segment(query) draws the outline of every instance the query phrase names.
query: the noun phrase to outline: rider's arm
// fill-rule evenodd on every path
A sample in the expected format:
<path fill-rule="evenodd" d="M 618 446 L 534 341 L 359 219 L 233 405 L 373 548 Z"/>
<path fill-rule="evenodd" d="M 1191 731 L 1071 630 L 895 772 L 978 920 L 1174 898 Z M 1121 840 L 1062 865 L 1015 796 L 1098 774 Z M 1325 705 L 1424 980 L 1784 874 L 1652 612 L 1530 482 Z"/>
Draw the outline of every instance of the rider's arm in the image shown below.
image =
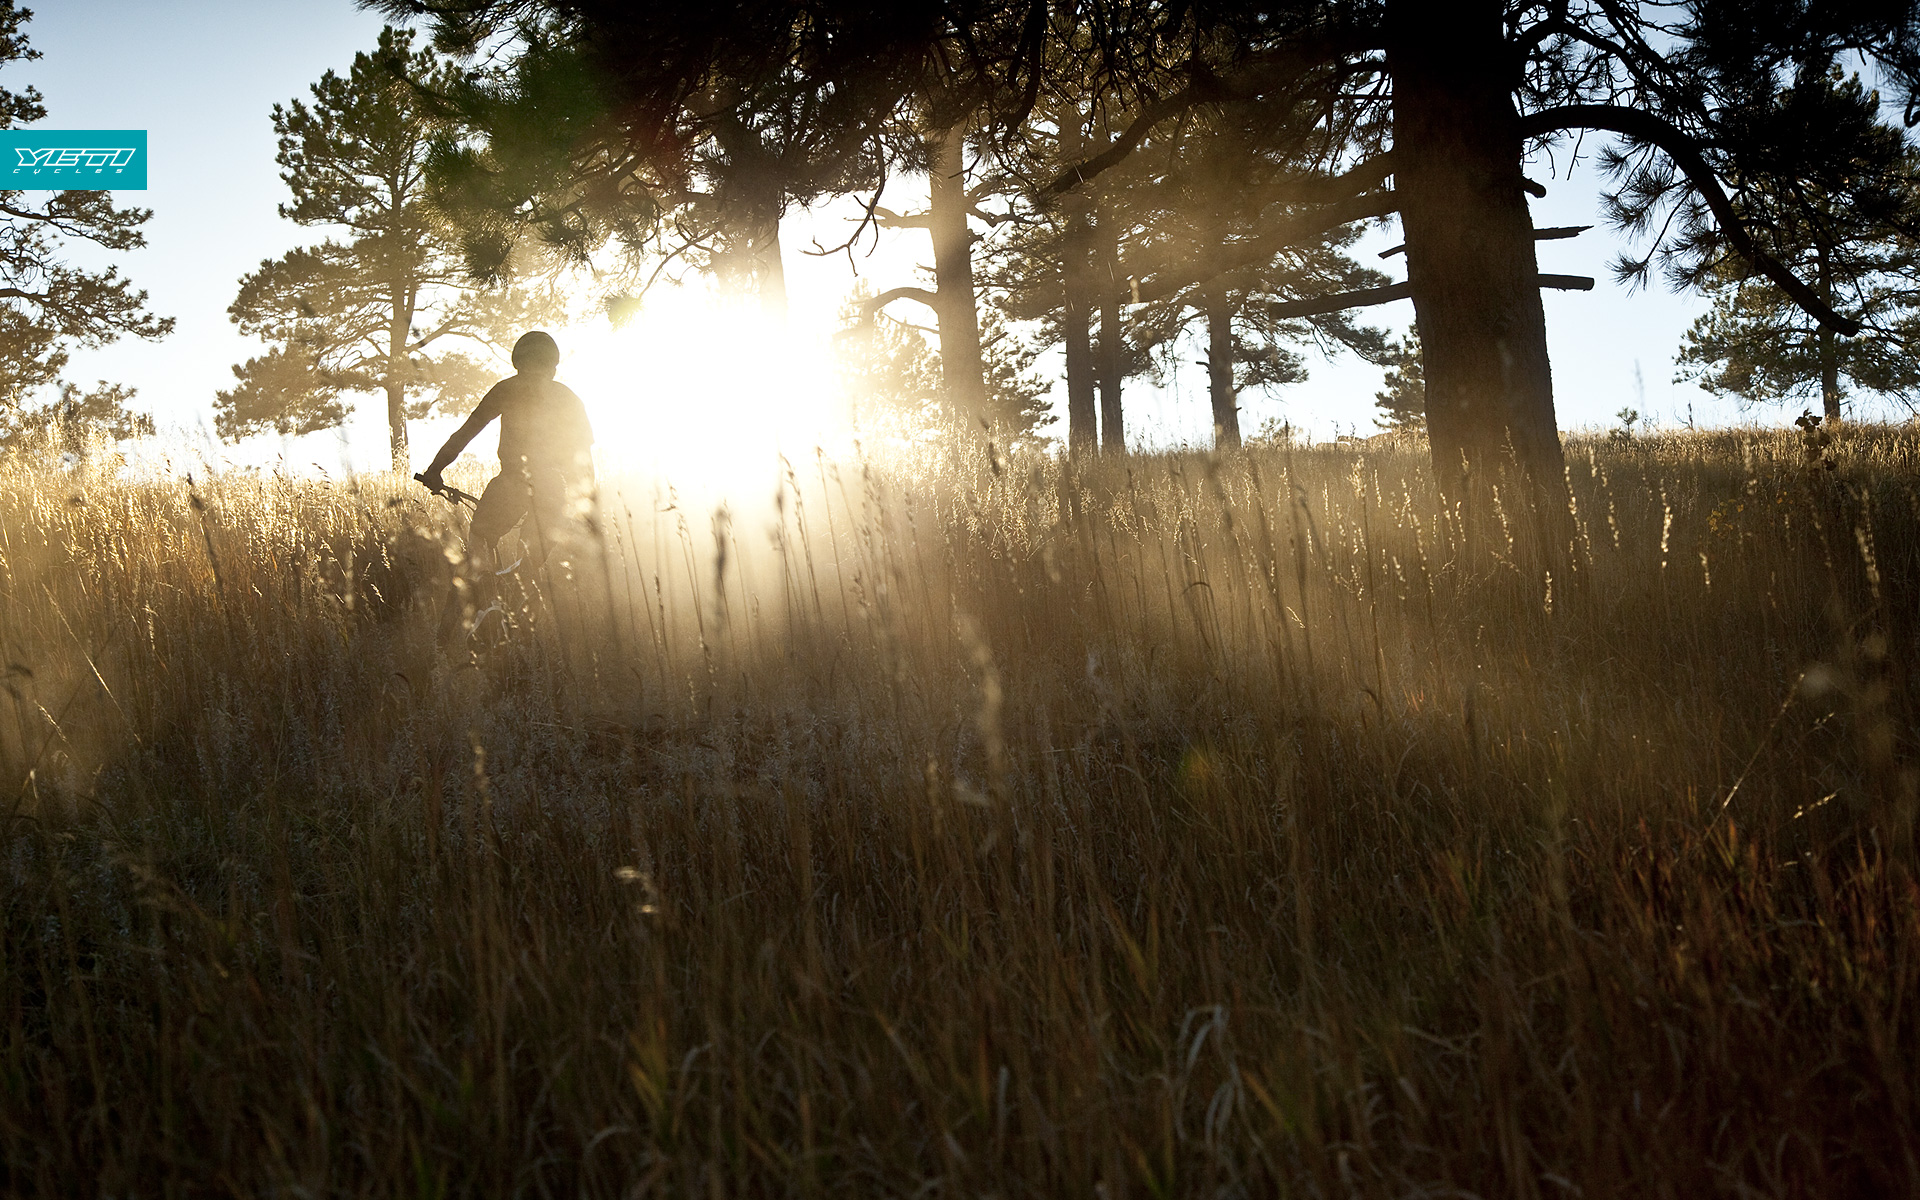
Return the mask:
<path fill-rule="evenodd" d="M 476 407 L 468 418 L 445 442 L 423 474 L 426 479 L 438 482 L 443 471 L 465 448 L 474 437 L 501 413 L 505 396 L 507 380 L 494 386 Z"/>

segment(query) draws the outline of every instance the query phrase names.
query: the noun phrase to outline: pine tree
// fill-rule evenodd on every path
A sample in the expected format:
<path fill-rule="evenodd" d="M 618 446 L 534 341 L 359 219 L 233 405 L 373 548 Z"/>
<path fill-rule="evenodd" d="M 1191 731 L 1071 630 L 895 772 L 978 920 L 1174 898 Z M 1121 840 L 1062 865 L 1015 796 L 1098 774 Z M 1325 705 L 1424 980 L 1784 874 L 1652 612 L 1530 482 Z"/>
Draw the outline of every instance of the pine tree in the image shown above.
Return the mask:
<path fill-rule="evenodd" d="M 1385 431 L 1400 435 L 1423 434 L 1425 430 L 1426 396 L 1420 341 L 1417 328 L 1410 328 L 1404 338 L 1388 342 L 1381 363 L 1386 368 L 1382 390 L 1376 393 L 1376 424 Z"/>
<path fill-rule="evenodd" d="M 1704 0 L 1682 6 L 1435 4 L 1427 0 L 1304 2 L 1202 9 L 1170 4 L 1093 10 L 1102 26 L 1079 73 L 1103 77 L 1107 91 L 1152 98 L 1116 145 L 1062 171 L 1051 186 L 1057 193 L 1085 188 L 1134 155 L 1152 152 L 1152 134 L 1223 106 L 1265 115 L 1276 139 L 1297 139 L 1314 165 L 1297 179 L 1294 208 L 1255 238 L 1135 280 L 1148 298 L 1243 267 L 1279 244 L 1293 244 L 1360 221 L 1397 216 L 1404 236 L 1406 282 L 1319 297 L 1295 313 L 1412 299 L 1422 339 L 1431 450 L 1443 490 L 1459 495 L 1517 469 L 1542 520 L 1527 539 L 1545 554 L 1564 541 L 1564 462 L 1555 418 L 1541 288 L 1590 288 L 1593 281 L 1540 273 L 1534 243 L 1568 231 L 1534 229 L 1526 198 L 1545 191 L 1524 174 L 1528 155 L 1556 139 L 1590 133 L 1610 137 L 1602 161 L 1616 183 L 1609 214 L 1625 232 L 1652 240 L 1628 267 L 1657 260 L 1682 284 L 1734 255 L 1822 325 L 1845 337 L 1861 327 L 1822 298 L 1816 285 L 1771 254 L 1743 201 L 1770 185 L 1790 185 L 1802 172 L 1797 131 L 1768 114 L 1790 80 L 1850 55 L 1871 62 L 1908 96 L 1920 85 L 1920 4 L 1849 6 Z M 1843 156 L 1850 129 L 1827 129 L 1823 155 Z M 1789 186 L 1774 191 L 1786 206 L 1808 207 Z"/>
<path fill-rule="evenodd" d="M 930 234 L 934 287 L 898 286 L 876 296 L 867 292 L 859 319 L 869 319 L 896 301 L 907 300 L 922 304 L 934 314 L 939 342 L 939 362 L 945 390 L 952 404 L 991 426 L 997 418 L 990 401 L 983 351 L 972 220 L 980 214 L 977 195 L 969 187 L 966 114 L 944 110 L 942 90 L 933 84 L 917 115 L 918 143 L 908 164 L 926 171 L 930 203 L 924 212 L 903 214 L 879 207 L 877 195 L 871 215 L 877 227 L 923 229 Z"/>
<path fill-rule="evenodd" d="M 1167 347 L 1197 323 L 1205 340 L 1211 413 L 1216 446 L 1241 445 L 1240 397 L 1249 390 L 1270 392 L 1307 379 L 1307 359 L 1298 347 L 1343 348 L 1375 361 L 1385 349 L 1380 331 L 1358 324 L 1351 309 L 1297 315 L 1300 298 L 1383 286 L 1385 276 L 1354 261 L 1346 252 L 1359 232 L 1336 228 L 1321 237 L 1280 246 L 1231 269 L 1159 289 L 1133 313 L 1138 340 L 1147 347 Z M 1240 123 L 1231 109 L 1201 113 L 1147 157 L 1162 164 L 1157 172 L 1140 176 L 1128 190 L 1125 201 L 1132 225 L 1119 271 L 1127 276 L 1148 276 L 1170 265 L 1233 252 L 1295 208 L 1291 185 L 1303 167 L 1285 143 L 1274 144 L 1266 128 Z"/>
<path fill-rule="evenodd" d="M 954 398 L 939 358 L 919 328 L 874 309 L 872 288 L 862 280 L 839 312 L 844 329 L 835 339 L 836 371 L 856 427 L 911 441 L 941 432 L 985 432 L 1007 446 L 1034 445 L 1053 418 L 1045 397 L 1046 386 L 1032 374 L 1037 351 L 1010 332 L 997 312 L 989 310 L 980 332 L 985 410 Z"/>
<path fill-rule="evenodd" d="M 1051 387 L 1032 371 L 1041 350 L 1029 340 L 1016 334 L 998 309 L 989 308 L 982 321 L 982 357 L 990 418 L 988 432 L 1010 447 L 1037 447 L 1048 439 L 1047 428 L 1058 421 L 1047 396 Z"/>
<path fill-rule="evenodd" d="M 100 381 L 90 390 L 70 382 L 61 382 L 57 398 L 50 403 L 16 413 L 13 421 L 0 425 L 0 452 L 39 448 L 59 455 L 71 463 L 86 459 L 105 444 L 154 435 L 155 424 L 150 414 L 133 410 L 128 403 L 137 393 L 133 387 Z"/>
<path fill-rule="evenodd" d="M 468 286 L 458 237 L 428 204 L 425 165 L 437 121 L 407 79 L 444 80 L 451 71 L 428 50 L 413 50 L 409 32 L 386 28 L 374 52 L 357 54 L 346 76 L 329 70 L 310 90 L 311 98 L 274 106 L 271 118 L 280 143 L 276 160 L 293 198 L 279 212 L 301 225 L 344 228 L 348 239 L 296 249 L 243 278 L 229 315 L 242 331 L 270 342 L 269 352 L 234 367 L 237 385 L 216 397 L 216 429 L 230 440 L 271 429 L 301 435 L 341 424 L 350 392 L 383 391 L 394 470 L 410 470 L 406 420 L 475 399 L 497 373 L 450 345 L 503 349 L 530 326 L 548 323 L 561 315 L 561 303 L 552 288 L 499 288 L 481 292 Z"/>
<path fill-rule="evenodd" d="M 149 339 L 165 337 L 175 325 L 172 318 L 157 318 L 147 310 L 147 292 L 137 290 L 112 267 L 93 271 L 69 265 L 62 257 L 65 241 L 83 242 L 113 253 L 134 250 L 146 245 L 142 229 L 152 210 L 116 207 L 109 191 L 44 192 L 38 201 L 19 191 L 0 191 L 0 441 L 19 445 L 25 432 L 65 420 L 96 420 L 101 432 L 138 428 L 142 419 L 125 408 L 133 389 L 102 383 L 82 406 L 74 398 L 82 394 L 59 382 L 73 349 L 97 347 L 127 336 Z M 39 59 L 22 29 L 32 12 L 0 0 L 0 66 Z M 0 129 L 44 120 L 48 113 L 36 88 L 0 91 Z M 59 387 L 58 398 L 36 405 L 35 396 L 50 385 Z"/>
<path fill-rule="evenodd" d="M 1920 260 L 1920 161 L 1899 131 L 1879 120 L 1880 96 L 1837 69 L 1807 78 L 1778 98 L 1773 123 L 1800 129 L 1799 170 L 1791 182 L 1775 181 L 1753 187 L 1740 208 L 1774 257 L 1808 279 L 1825 302 L 1862 325 L 1862 333 L 1846 339 L 1807 315 L 1772 281 L 1737 258 L 1723 258 L 1692 278 L 1712 300 L 1712 308 L 1693 322 L 1680 348 L 1676 381 L 1693 381 L 1712 393 L 1755 403 L 1818 404 L 1829 426 L 1841 422 L 1843 398 L 1855 388 L 1897 396 L 1911 403 L 1920 391 L 1920 296 L 1911 283 Z"/>
<path fill-rule="evenodd" d="M 919 329 L 871 308 L 872 288 L 862 279 L 839 311 L 843 329 L 834 341 L 834 359 L 838 382 L 853 427 L 864 434 L 912 440 L 922 432 L 946 422 L 939 403 L 942 390 L 938 360 Z"/>

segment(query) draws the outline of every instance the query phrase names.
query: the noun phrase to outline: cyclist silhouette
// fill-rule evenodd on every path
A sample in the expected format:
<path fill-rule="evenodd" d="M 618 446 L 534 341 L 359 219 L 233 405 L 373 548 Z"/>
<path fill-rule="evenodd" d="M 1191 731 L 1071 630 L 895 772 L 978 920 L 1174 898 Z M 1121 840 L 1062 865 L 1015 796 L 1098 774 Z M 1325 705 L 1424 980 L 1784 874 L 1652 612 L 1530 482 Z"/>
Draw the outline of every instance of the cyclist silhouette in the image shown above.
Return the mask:
<path fill-rule="evenodd" d="M 545 560 L 555 540 L 564 538 L 571 525 L 571 507 L 591 490 L 593 434 L 581 399 L 569 388 L 553 379 L 561 356 L 552 336 L 535 330 L 518 339 L 511 355 L 517 374 L 497 383 L 441 448 L 418 479 L 435 492 L 445 488 L 442 473 L 478 433 L 497 417 L 501 422 L 499 441 L 501 470 L 480 495 L 469 529 L 469 548 L 497 566 L 496 542 L 531 514 L 531 537 L 526 537 L 535 567 Z"/>

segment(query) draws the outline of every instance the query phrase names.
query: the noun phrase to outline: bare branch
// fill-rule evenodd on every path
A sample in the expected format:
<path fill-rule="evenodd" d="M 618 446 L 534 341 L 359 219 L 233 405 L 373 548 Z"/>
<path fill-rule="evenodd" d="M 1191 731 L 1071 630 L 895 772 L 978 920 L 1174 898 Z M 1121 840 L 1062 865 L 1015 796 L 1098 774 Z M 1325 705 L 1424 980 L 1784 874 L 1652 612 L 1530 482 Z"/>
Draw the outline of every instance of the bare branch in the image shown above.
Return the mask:
<path fill-rule="evenodd" d="M 873 222 L 877 227 L 890 228 L 931 228 L 931 217 L 930 213 L 900 214 L 886 208 L 874 208 Z"/>
<path fill-rule="evenodd" d="M 937 311 L 937 299 L 936 294 L 923 288 L 907 286 L 892 289 L 869 298 L 860 305 L 862 320 L 871 319 L 872 315 L 896 300 L 913 300 Z"/>
<path fill-rule="evenodd" d="M 886 181 L 882 179 L 868 202 L 855 230 L 845 242 L 835 247 L 825 247 L 815 240 L 813 249 L 802 252 L 810 256 L 823 257 L 844 253 L 848 255 L 849 267 L 853 266 L 852 253 L 861 236 L 869 226 L 877 227 L 880 223 L 874 214 L 888 211 L 879 207 L 879 201 L 884 191 Z"/>
<path fill-rule="evenodd" d="M 1280 303 L 1265 307 L 1262 314 L 1275 319 L 1297 319 L 1357 308 L 1381 305 L 1412 297 L 1412 289 L 1409 283 L 1401 282 L 1384 286 Z M 1567 290 L 1592 290 L 1595 281 L 1588 277 L 1543 274 L 1535 277 L 1539 287 Z"/>
<path fill-rule="evenodd" d="M 1403 282 L 1375 288 L 1365 289 L 1282 303 L 1265 307 L 1262 314 L 1277 319 L 1301 318 L 1361 307 L 1373 306 L 1410 298 L 1412 293 L 1410 284 Z"/>

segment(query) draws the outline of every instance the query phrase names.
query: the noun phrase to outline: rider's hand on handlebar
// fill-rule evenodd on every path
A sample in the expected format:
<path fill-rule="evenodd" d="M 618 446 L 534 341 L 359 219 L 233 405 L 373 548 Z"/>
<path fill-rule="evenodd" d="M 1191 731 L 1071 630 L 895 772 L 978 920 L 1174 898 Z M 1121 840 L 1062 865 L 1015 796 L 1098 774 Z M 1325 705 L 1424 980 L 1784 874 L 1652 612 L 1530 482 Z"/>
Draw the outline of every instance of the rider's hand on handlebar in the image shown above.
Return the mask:
<path fill-rule="evenodd" d="M 445 487 L 444 480 L 440 471 L 428 471 L 419 476 L 420 482 L 430 490 L 437 493 Z"/>

